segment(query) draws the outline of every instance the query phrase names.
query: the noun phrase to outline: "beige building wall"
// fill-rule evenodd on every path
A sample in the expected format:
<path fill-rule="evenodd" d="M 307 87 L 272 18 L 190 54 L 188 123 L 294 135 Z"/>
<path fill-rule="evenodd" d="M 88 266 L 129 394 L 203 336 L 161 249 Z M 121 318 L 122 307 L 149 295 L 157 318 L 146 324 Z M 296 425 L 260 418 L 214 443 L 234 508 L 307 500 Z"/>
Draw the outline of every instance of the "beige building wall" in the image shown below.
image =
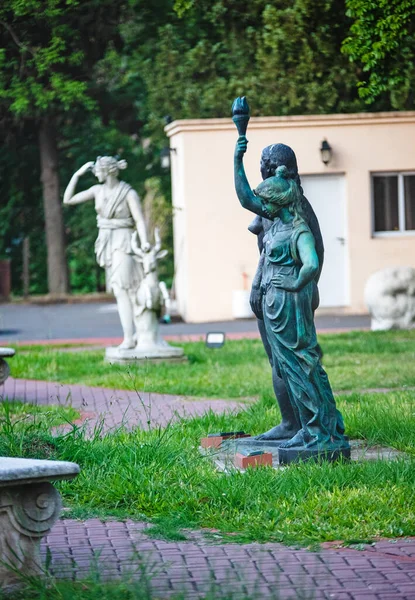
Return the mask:
<path fill-rule="evenodd" d="M 234 290 L 243 289 L 245 280 L 250 288 L 258 260 L 256 237 L 246 230 L 254 215 L 240 207 L 234 190 L 233 175 L 233 155 L 237 132 L 231 119 L 177 120 L 166 128 L 172 150 L 172 179 L 176 276 L 176 293 L 179 311 L 187 322 L 217 321 L 233 318 L 232 298 Z M 347 220 L 346 225 L 347 258 L 349 275 L 349 300 L 346 307 L 349 312 L 365 312 L 363 293 L 365 283 L 370 274 L 383 267 L 399 265 L 415 266 L 415 235 L 411 232 L 405 233 L 372 234 L 371 172 L 415 171 L 415 112 L 365 114 L 251 118 L 247 134 L 249 144 L 244 165 L 252 188 L 260 182 L 259 163 L 262 148 L 273 143 L 282 142 L 292 147 L 296 153 L 300 175 L 344 174 L 346 185 Z M 327 139 L 333 151 L 331 163 L 327 167 L 322 163 L 319 149 L 323 139 Z"/>

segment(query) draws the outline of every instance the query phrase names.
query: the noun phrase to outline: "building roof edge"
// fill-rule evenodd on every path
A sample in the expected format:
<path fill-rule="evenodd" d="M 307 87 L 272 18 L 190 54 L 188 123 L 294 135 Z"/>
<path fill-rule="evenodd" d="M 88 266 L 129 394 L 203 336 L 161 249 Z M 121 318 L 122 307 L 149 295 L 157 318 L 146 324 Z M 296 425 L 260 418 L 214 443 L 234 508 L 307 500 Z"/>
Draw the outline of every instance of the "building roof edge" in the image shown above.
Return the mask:
<path fill-rule="evenodd" d="M 249 124 L 249 129 L 280 128 L 293 127 L 342 126 L 376 124 L 381 124 L 415 122 L 415 111 L 392 111 L 390 112 L 360 113 L 341 114 L 302 115 L 271 117 L 251 117 Z M 230 118 L 213 118 L 209 119 L 192 119 L 176 120 L 165 127 L 166 136 L 171 137 L 179 133 L 187 131 L 212 131 L 234 129 L 235 126 Z"/>

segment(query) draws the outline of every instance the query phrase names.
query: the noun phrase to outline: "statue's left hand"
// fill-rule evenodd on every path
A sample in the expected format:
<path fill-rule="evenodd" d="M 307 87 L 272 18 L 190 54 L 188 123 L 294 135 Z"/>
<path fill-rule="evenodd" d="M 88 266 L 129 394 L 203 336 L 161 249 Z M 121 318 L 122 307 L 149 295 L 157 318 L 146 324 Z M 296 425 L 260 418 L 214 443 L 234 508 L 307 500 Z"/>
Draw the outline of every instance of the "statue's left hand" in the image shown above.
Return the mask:
<path fill-rule="evenodd" d="M 298 282 L 297 278 L 290 276 L 280 274 L 275 276 L 272 280 L 272 283 L 277 287 L 291 292 L 295 292 L 299 291 Z"/>

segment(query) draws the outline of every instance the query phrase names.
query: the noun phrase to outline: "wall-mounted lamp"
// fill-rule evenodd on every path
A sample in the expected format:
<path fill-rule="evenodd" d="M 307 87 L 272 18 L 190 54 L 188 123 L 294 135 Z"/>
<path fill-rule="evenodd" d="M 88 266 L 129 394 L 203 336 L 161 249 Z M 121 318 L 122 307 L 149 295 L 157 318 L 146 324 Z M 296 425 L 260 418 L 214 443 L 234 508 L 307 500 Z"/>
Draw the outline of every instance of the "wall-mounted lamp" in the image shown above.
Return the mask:
<path fill-rule="evenodd" d="M 327 140 L 325 139 L 324 139 L 321 144 L 320 150 L 322 162 L 327 166 L 331 160 L 332 156 L 332 149 Z"/>
<path fill-rule="evenodd" d="M 176 152 L 176 148 L 166 147 L 165 147 L 161 150 L 160 155 L 160 163 L 162 168 L 166 170 L 170 169 L 171 164 L 170 153 L 172 152 Z"/>

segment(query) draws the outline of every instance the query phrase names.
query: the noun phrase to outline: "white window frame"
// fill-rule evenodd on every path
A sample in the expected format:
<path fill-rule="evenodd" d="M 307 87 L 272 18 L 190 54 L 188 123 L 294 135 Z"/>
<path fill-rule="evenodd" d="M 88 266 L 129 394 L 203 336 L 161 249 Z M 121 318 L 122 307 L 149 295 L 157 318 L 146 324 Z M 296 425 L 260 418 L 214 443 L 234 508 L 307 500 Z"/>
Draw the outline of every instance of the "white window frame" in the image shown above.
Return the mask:
<path fill-rule="evenodd" d="M 408 171 L 402 172 L 395 171 L 391 172 L 371 172 L 371 195 L 372 237 L 386 237 L 415 236 L 415 230 L 405 230 L 405 209 L 404 186 L 404 176 L 411 175 L 415 175 L 415 171 Z M 399 230 L 393 231 L 375 231 L 375 209 L 374 186 L 374 179 L 381 176 L 398 176 L 398 216 Z"/>

